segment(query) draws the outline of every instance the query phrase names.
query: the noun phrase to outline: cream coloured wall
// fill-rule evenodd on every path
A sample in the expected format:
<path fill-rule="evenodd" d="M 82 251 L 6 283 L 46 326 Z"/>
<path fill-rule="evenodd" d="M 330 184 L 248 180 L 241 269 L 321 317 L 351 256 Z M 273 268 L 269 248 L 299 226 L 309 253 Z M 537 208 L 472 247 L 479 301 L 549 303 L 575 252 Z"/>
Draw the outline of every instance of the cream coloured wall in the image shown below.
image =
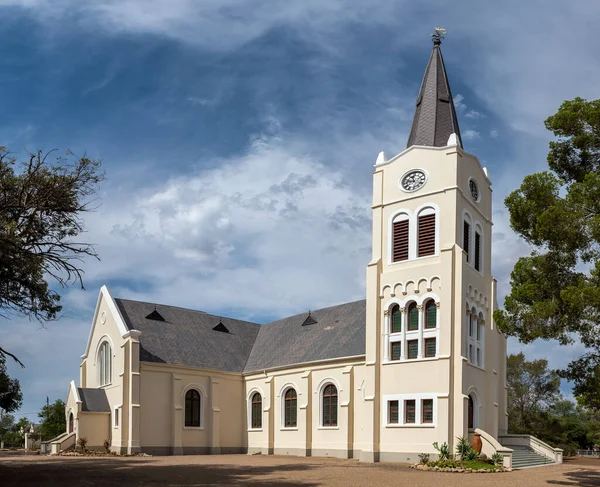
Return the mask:
<path fill-rule="evenodd" d="M 110 425 L 110 414 L 106 413 L 99 413 L 81 412 L 79 416 L 77 438 L 85 438 L 87 442 L 86 448 L 98 451 L 104 451 L 103 445 L 105 440 L 110 442 L 110 429 L 112 425 Z"/>

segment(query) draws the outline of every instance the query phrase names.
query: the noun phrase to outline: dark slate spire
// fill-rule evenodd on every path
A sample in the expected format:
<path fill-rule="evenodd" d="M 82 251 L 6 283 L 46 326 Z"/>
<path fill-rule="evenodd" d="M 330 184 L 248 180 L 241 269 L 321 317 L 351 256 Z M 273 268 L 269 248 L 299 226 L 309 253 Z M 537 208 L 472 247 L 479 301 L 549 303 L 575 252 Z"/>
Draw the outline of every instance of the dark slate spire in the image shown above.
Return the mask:
<path fill-rule="evenodd" d="M 441 147 L 448 145 L 448 141 L 451 134 L 456 134 L 458 144 L 462 147 L 462 142 L 458 122 L 450 88 L 447 77 L 440 46 L 444 31 L 436 27 L 436 33 L 432 34 L 433 42 L 433 49 L 422 82 L 416 104 L 415 113 L 407 146 L 420 145 L 424 146 Z"/>

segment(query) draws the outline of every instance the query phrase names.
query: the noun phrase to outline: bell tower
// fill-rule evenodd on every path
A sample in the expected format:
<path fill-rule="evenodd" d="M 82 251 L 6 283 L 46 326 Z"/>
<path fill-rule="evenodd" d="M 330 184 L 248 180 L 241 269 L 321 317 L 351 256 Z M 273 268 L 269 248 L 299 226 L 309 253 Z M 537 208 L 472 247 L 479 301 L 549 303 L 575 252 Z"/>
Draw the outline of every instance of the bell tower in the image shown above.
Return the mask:
<path fill-rule="evenodd" d="M 367 461 L 406 461 L 421 452 L 433 452 L 432 443 L 445 441 L 453 448 L 456 436 L 466 436 L 479 426 L 495 437 L 505 424 L 505 339 L 493 326 L 492 315 L 495 304 L 495 282 L 491 275 L 491 181 L 475 156 L 464 151 L 457 116 L 441 51 L 444 29 L 435 29 L 433 46 L 416 101 L 415 113 L 406 150 L 390 159 L 380 152 L 376 162 L 373 178 L 373 222 L 372 259 L 367 268 L 366 362 L 365 395 L 373 410 L 373 424 L 365 425 L 370 440 L 361 450 L 361 459 Z"/>

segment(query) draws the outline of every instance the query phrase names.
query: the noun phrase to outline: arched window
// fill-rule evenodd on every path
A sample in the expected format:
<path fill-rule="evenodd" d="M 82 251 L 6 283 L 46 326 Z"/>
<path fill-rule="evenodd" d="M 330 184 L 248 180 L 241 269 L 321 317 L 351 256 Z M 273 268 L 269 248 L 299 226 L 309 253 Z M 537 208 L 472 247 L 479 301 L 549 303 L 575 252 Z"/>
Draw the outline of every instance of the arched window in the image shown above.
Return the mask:
<path fill-rule="evenodd" d="M 262 429 L 262 397 L 260 393 L 256 392 L 252 395 L 251 402 L 251 429 Z"/>
<path fill-rule="evenodd" d="M 402 326 L 401 328 L 401 323 L 402 319 L 401 312 L 399 305 L 395 304 L 391 310 L 391 333 L 397 333 L 401 332 Z"/>
<path fill-rule="evenodd" d="M 296 392 L 292 387 L 286 391 L 284 398 L 284 425 L 286 428 L 293 427 L 297 427 L 297 396 Z"/>
<path fill-rule="evenodd" d="M 112 353 L 110 345 L 108 341 L 104 341 L 101 345 L 99 349 L 98 356 L 97 365 L 99 373 L 99 385 L 103 386 L 111 384 L 112 380 Z"/>
<path fill-rule="evenodd" d="M 474 242 L 474 260 L 473 265 L 476 270 L 480 272 L 482 271 L 482 231 L 478 224 L 475 229 Z"/>
<path fill-rule="evenodd" d="M 322 402 L 322 426 L 329 427 L 337 426 L 337 413 L 338 399 L 337 388 L 333 384 L 329 384 L 323 389 Z"/>
<path fill-rule="evenodd" d="M 470 248 L 471 246 L 471 221 L 469 216 L 465 215 L 463 223 L 463 249 L 467 255 L 466 258 L 467 262 L 471 262 Z"/>
<path fill-rule="evenodd" d="M 409 258 L 409 216 L 403 212 L 395 217 L 392 223 L 392 262 L 396 262 L 406 260 Z"/>
<path fill-rule="evenodd" d="M 417 221 L 417 257 L 421 257 L 434 255 L 436 251 L 436 216 L 434 208 L 426 208 L 419 213 Z"/>
<path fill-rule="evenodd" d="M 74 417 L 72 412 L 70 412 L 69 417 L 68 429 L 68 433 L 72 433 L 74 430 Z"/>
<path fill-rule="evenodd" d="M 201 396 L 199 392 L 195 389 L 191 389 L 186 392 L 185 397 L 185 427 L 201 427 Z"/>
<path fill-rule="evenodd" d="M 437 324 L 437 307 L 435 302 L 432 298 L 425 304 L 425 323 L 424 328 L 436 328 Z"/>
<path fill-rule="evenodd" d="M 416 302 L 412 302 L 408 308 L 408 331 L 413 331 L 418 330 L 419 323 L 418 314 L 418 310 Z"/>

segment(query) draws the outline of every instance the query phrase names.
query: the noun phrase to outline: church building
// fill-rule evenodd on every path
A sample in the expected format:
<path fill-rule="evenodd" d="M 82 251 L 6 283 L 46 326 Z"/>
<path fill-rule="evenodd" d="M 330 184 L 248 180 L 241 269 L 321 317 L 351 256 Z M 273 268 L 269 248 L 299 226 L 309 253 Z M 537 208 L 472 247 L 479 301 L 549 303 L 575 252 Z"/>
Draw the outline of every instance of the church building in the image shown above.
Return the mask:
<path fill-rule="evenodd" d="M 492 205 L 491 180 L 475 155 L 465 152 L 440 46 L 440 35 L 434 35 L 433 47 L 417 98 L 414 118 L 406 149 L 391 158 L 380 152 L 373 169 L 372 258 L 366 267 L 366 299 L 299 314 L 262 325 L 182 308 L 113 297 L 105 285 L 101 289 L 80 368 L 79 385 L 71 381 L 66 406 L 67 432 L 53 442 L 61 450 L 85 437 L 88 448 L 101 449 L 105 441 L 111 450 L 130 453 L 141 452 L 157 455 L 182 454 L 256 453 L 353 458 L 363 461 L 418 461 L 419 453 L 429 453 L 435 458 L 434 442 L 447 443 L 454 451 L 457 436 L 481 435 L 485 454 L 502 453 L 509 465 L 512 450 L 501 445 L 501 437 L 507 433 L 506 338 L 495 326 L 492 314 L 497 305 L 496 282 L 491 273 Z"/>

